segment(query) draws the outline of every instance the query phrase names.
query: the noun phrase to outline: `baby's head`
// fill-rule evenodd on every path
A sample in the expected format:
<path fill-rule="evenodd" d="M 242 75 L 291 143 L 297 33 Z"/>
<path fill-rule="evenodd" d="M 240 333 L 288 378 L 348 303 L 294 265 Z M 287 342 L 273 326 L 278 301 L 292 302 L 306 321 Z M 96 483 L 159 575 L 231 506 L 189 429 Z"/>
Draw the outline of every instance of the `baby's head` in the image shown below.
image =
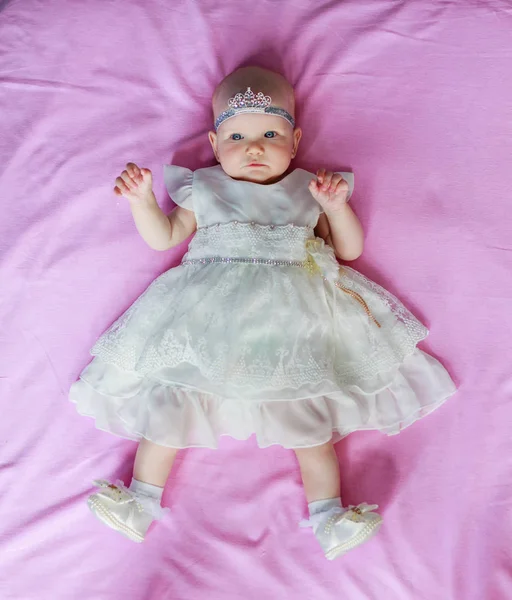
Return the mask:
<path fill-rule="evenodd" d="M 216 157 L 225 172 L 234 179 L 263 183 L 272 183 L 279 180 L 285 173 L 296 154 L 302 133 L 300 128 L 294 128 L 295 102 L 293 88 L 285 78 L 278 74 L 258 67 L 245 67 L 237 70 L 228 76 L 217 86 L 212 99 L 214 121 L 220 120 L 216 131 L 209 132 L 209 139 Z M 271 98 L 271 112 L 251 112 L 233 115 L 222 115 L 230 108 L 227 102 L 237 94 L 246 94 L 249 88 L 255 95 L 260 93 Z"/>

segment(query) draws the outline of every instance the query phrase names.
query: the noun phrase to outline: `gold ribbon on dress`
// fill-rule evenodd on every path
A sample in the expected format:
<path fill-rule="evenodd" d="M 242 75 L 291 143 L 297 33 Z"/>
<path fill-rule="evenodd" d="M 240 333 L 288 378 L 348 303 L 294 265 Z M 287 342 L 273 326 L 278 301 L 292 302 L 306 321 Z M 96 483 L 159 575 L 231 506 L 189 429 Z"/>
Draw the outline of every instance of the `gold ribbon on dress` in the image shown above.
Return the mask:
<path fill-rule="evenodd" d="M 306 243 L 307 256 L 304 267 L 311 275 L 322 275 L 325 281 L 329 281 L 313 257 L 310 251 L 319 251 L 321 244 L 320 240 L 308 240 Z M 360 294 L 350 289 L 343 286 L 337 279 L 334 283 L 336 287 L 357 301 L 362 307 L 367 315 L 374 323 L 377 327 L 381 328 L 380 324 L 372 313 L 368 305 Z M 338 265 L 338 276 L 344 269 Z M 333 255 L 331 259 L 336 260 Z"/>

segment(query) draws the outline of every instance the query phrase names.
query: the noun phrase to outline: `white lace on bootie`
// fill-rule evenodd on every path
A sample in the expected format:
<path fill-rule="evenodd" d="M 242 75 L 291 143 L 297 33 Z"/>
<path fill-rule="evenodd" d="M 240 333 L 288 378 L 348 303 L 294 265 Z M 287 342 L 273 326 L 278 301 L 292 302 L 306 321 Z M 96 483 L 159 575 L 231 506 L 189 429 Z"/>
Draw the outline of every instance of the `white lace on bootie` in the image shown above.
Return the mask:
<path fill-rule="evenodd" d="M 382 517 L 374 511 L 379 506 L 363 503 L 356 506 L 350 506 L 346 508 L 336 507 L 314 515 L 300 523 L 300 527 L 312 527 L 314 533 L 322 548 L 327 559 L 332 560 L 365 542 L 376 534 L 382 523 Z"/>
<path fill-rule="evenodd" d="M 168 509 L 164 509 L 151 497 L 135 493 L 125 487 L 123 483 L 119 481 L 114 485 L 105 480 L 93 481 L 101 490 L 91 495 L 88 499 L 88 505 L 93 514 L 103 523 L 134 541 L 139 543 L 143 541 L 149 527 L 153 520 L 160 520 Z"/>

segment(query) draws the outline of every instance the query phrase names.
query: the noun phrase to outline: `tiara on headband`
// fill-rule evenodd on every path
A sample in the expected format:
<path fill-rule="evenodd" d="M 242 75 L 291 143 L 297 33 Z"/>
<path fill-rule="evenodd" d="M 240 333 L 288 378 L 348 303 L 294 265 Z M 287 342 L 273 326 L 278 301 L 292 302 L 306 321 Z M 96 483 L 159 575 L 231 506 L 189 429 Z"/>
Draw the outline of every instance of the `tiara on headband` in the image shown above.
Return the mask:
<path fill-rule="evenodd" d="M 221 113 L 217 118 L 215 122 L 215 131 L 225 121 L 240 114 L 249 113 L 257 113 L 268 114 L 278 116 L 283 118 L 290 123 L 292 127 L 295 127 L 295 119 L 284 109 L 271 105 L 271 96 L 266 96 L 261 92 L 254 94 L 249 86 L 244 94 L 238 93 L 233 97 L 228 100 L 229 109 Z"/>

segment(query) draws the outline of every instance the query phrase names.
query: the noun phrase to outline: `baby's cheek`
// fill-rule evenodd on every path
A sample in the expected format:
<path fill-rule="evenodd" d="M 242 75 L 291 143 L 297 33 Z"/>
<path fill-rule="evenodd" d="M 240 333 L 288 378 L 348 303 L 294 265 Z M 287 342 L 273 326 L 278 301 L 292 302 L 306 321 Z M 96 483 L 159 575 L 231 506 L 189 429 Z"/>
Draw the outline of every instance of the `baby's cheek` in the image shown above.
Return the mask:
<path fill-rule="evenodd" d="M 221 163 L 225 164 L 229 164 L 233 162 L 234 154 L 232 149 L 230 148 L 224 148 L 219 151 L 219 158 Z"/>
<path fill-rule="evenodd" d="M 226 148 L 224 155 L 225 156 L 227 160 L 233 160 L 240 156 L 241 154 L 241 150 L 235 146 L 230 146 Z"/>
<path fill-rule="evenodd" d="M 288 146 L 284 147 L 281 148 L 280 156 L 281 155 L 282 162 L 287 162 L 289 163 L 292 157 L 292 153 L 293 149 L 291 145 Z"/>

